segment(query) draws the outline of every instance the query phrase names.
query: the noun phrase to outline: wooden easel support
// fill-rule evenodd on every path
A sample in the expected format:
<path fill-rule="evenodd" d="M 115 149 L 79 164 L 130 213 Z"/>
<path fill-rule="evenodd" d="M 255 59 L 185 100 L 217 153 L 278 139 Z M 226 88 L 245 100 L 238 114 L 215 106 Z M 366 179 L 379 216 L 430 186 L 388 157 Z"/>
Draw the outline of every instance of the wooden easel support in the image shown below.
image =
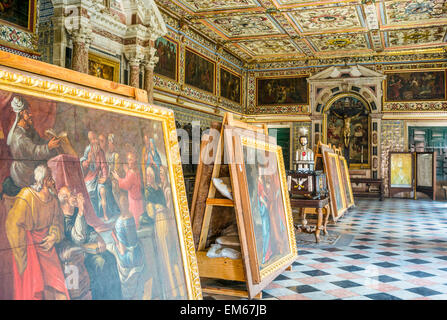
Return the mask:
<path fill-rule="evenodd" d="M 212 167 L 212 172 L 210 176 L 208 171 L 211 167 L 206 168 L 202 161 L 202 153 L 209 141 L 202 142 L 201 156 L 197 174 L 192 206 L 192 214 L 193 226 L 201 222 L 200 230 L 195 229 L 194 235 L 197 240 L 197 255 L 200 277 L 204 279 L 212 279 L 242 282 L 246 284 L 247 290 L 243 290 L 224 287 L 216 287 L 209 285 L 202 285 L 202 290 L 204 293 L 225 295 L 238 297 L 262 299 L 262 292 L 253 293 L 252 278 L 250 272 L 249 258 L 243 252 L 247 252 L 246 248 L 245 231 L 243 221 L 240 221 L 236 211 L 241 212 L 241 208 L 235 208 L 237 200 L 240 195 L 238 182 L 234 175 L 230 173 L 230 178 L 233 197 L 235 201 L 228 199 L 216 198 L 217 191 L 212 179 L 221 177 L 221 170 L 224 165 L 223 161 L 224 155 L 225 126 L 229 126 L 257 132 L 268 135 L 268 130 L 266 124 L 261 128 L 234 119 L 232 114 L 228 113 L 224 116 L 222 125 L 220 129 L 220 135 L 216 150 Z M 241 250 L 242 258 L 237 260 L 226 258 L 207 258 L 206 248 L 213 210 L 220 207 L 233 208 L 237 219 L 239 238 L 241 242 Z M 205 203 L 205 208 L 201 207 L 199 202 L 203 199 L 203 192 L 205 187 L 209 187 Z M 230 151 L 229 157 L 234 157 Z"/>

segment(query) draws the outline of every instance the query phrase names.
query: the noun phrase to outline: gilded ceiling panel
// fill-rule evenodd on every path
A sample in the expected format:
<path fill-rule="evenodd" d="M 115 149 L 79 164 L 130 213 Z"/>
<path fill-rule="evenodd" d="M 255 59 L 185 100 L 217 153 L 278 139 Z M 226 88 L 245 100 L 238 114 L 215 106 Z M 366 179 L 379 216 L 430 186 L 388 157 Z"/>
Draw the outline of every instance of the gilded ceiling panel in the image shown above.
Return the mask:
<path fill-rule="evenodd" d="M 256 15 L 233 15 L 225 17 L 221 17 L 207 20 L 208 23 L 220 31 L 226 36 L 230 38 L 237 37 L 259 36 L 273 34 L 280 34 L 281 32 L 279 28 L 267 14 L 258 14 Z"/>
<path fill-rule="evenodd" d="M 434 23 L 441 19 L 447 19 L 447 6 L 444 1 L 434 0 L 412 0 L 410 1 L 388 1 L 381 5 L 382 13 L 383 15 L 383 7 L 385 7 L 385 11 L 386 21 L 383 23 L 390 25 L 396 25 L 416 23 Z"/>
<path fill-rule="evenodd" d="M 445 39 L 447 28 L 446 26 L 440 26 L 438 27 L 431 27 L 419 28 L 407 29 L 388 31 L 386 33 L 386 43 L 388 47 L 397 47 L 417 45 L 439 44 L 445 41 Z"/>
<path fill-rule="evenodd" d="M 333 30 L 343 30 L 363 27 L 360 19 L 359 18 L 359 9 L 355 6 L 346 6 L 342 7 L 334 7 L 329 10 L 327 8 L 315 9 L 303 11 L 295 11 L 288 14 L 297 24 L 301 30 L 299 30 L 306 33 L 311 32 L 323 32 Z"/>
<path fill-rule="evenodd" d="M 276 40 L 263 40 L 249 41 L 241 42 L 240 46 L 248 50 L 253 56 L 274 55 L 279 55 L 295 53 L 300 53 L 299 49 L 297 48 L 291 40 L 287 39 L 278 39 Z"/>
<path fill-rule="evenodd" d="M 195 12 L 202 12 L 216 10 L 223 10 L 239 9 L 255 7 L 259 5 L 253 0 L 177 0 L 179 2 Z"/>
<path fill-rule="evenodd" d="M 361 50 L 368 49 L 368 43 L 364 33 L 351 33 L 349 34 L 336 34 L 316 35 L 309 37 L 309 39 L 318 51 L 326 52 L 344 50 Z"/>

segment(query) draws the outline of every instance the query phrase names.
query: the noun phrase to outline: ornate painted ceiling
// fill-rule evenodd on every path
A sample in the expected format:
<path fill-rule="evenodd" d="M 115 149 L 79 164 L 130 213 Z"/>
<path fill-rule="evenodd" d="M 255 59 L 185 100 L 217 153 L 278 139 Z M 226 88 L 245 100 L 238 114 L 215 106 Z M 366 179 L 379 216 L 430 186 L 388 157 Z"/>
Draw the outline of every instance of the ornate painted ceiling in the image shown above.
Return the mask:
<path fill-rule="evenodd" d="M 403 51 L 416 51 L 447 46 L 447 0 L 375 0 L 347 0 L 343 1 L 327 0 L 318 1 L 300 0 L 155 0 L 159 6 L 183 21 L 192 28 L 218 43 L 222 44 L 225 49 L 246 62 L 253 62 L 302 59 L 312 58 L 337 57 L 392 53 Z"/>

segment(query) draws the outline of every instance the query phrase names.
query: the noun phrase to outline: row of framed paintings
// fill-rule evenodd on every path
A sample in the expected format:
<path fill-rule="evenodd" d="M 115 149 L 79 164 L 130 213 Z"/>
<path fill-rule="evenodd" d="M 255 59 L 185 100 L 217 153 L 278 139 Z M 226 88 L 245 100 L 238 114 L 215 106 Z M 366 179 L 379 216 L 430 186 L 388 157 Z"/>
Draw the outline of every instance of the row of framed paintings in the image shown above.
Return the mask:
<path fill-rule="evenodd" d="M 349 170 L 346 159 L 342 154 L 340 149 L 333 148 L 329 145 L 325 145 L 320 142 L 317 147 L 316 160 L 321 159 L 320 162 L 317 161 L 316 165 L 318 169 L 322 167 L 327 176 L 328 186 L 330 199 L 331 215 L 334 221 L 337 221 L 344 213 L 355 205 L 350 178 Z"/>
<path fill-rule="evenodd" d="M 389 179 L 388 183 L 389 187 L 390 197 L 403 192 L 410 193 L 414 193 L 414 198 L 417 199 L 417 192 L 423 193 L 430 197 L 431 199 L 436 200 L 436 192 L 437 188 L 436 175 L 436 152 L 390 152 L 389 157 Z"/>
<path fill-rule="evenodd" d="M 187 47 L 185 51 L 184 74 L 184 78 L 185 84 L 212 94 L 216 94 L 216 88 L 217 66 L 216 62 L 201 54 Z M 179 43 L 167 37 L 161 37 L 156 40 L 155 45 L 159 59 L 154 71 L 158 75 L 178 82 L 179 66 Z M 242 90 L 243 80 L 242 76 L 231 70 L 221 66 L 220 69 L 220 89 L 219 96 L 239 104 L 243 104 L 243 92 Z"/>
<path fill-rule="evenodd" d="M 192 232 L 173 111 L 142 102 L 135 88 L 116 86 L 112 82 L 68 70 L 61 74 L 61 68 L 0 51 L 0 61 L 7 61 L 0 65 L 0 243 L 0 299 L 91 299 L 95 300 L 146 299 L 202 299 L 201 275 Z M 243 129 L 224 141 L 234 160 L 229 164 L 233 185 L 241 192 L 234 192 L 239 234 L 243 256 L 239 272 L 244 275 L 245 283 L 251 290 L 248 297 L 252 298 L 296 260 L 297 252 L 281 147 L 266 134 L 260 140 Z M 224 126 L 237 126 L 244 123 L 234 120 Z M 71 278 L 74 267 L 79 277 Z"/>

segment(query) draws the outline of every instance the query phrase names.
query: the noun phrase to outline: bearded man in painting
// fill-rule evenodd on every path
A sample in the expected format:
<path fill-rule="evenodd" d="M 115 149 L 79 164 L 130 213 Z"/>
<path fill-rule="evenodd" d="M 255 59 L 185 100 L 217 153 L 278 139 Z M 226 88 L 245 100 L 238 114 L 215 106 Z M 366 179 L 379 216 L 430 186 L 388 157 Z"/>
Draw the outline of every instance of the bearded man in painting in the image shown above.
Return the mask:
<path fill-rule="evenodd" d="M 14 298 L 18 300 L 65 300 L 70 298 L 65 284 L 64 274 L 54 245 L 63 239 L 63 230 L 62 217 L 56 195 L 55 183 L 52 177 L 50 169 L 45 165 L 40 165 L 34 171 L 34 177 L 35 183 L 30 187 L 22 189 L 16 198 L 14 205 L 8 214 L 6 221 L 6 233 L 13 252 Z"/>
<path fill-rule="evenodd" d="M 88 138 L 90 143 L 86 148 L 83 156 L 80 160 L 84 175 L 85 183 L 93 206 L 97 216 L 102 217 L 107 221 L 114 216 L 118 215 L 120 211 L 113 195 L 112 189 L 112 185 L 109 178 L 109 171 L 104 151 L 101 148 L 98 137 L 95 132 L 91 131 L 88 134 Z"/>
<path fill-rule="evenodd" d="M 43 164 L 50 159 L 58 155 L 57 149 L 60 145 L 60 140 L 55 138 L 48 141 L 41 138 L 34 128 L 33 123 L 33 116 L 28 107 L 27 103 L 21 98 L 17 96 L 11 101 L 11 106 L 16 115 L 15 121 L 9 132 L 7 139 L 7 144 L 10 148 L 13 161 L 10 170 L 10 176 L 4 181 L 3 186 L 4 193 L 10 196 L 16 196 L 20 190 L 25 187 L 29 187 L 33 181 L 33 174 L 34 170 L 38 165 Z"/>

